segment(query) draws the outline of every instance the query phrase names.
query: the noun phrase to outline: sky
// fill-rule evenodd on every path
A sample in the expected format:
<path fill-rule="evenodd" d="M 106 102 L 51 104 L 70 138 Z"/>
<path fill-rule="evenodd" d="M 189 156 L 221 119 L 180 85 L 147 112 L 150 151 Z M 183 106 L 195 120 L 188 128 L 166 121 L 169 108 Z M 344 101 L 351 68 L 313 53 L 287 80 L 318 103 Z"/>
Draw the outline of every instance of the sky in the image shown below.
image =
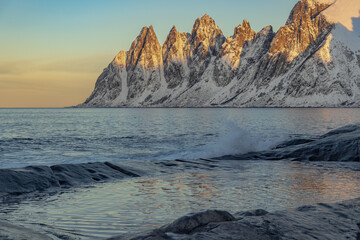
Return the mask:
<path fill-rule="evenodd" d="M 206 13 L 213 18 L 226 37 L 231 36 L 236 26 L 242 23 L 243 18 L 250 22 L 252 28 L 257 31 L 268 25 L 272 25 L 275 31 L 284 24 L 290 12 L 298 0 L 215 0 L 185 0 L 181 1 L 169 0 L 71 0 L 0 0 L 0 107 L 60 107 L 73 106 L 83 102 L 91 94 L 98 76 L 120 50 L 128 50 L 143 26 L 153 26 L 161 45 L 174 24 L 180 32 L 191 32 L 195 19 L 202 16 Z"/>

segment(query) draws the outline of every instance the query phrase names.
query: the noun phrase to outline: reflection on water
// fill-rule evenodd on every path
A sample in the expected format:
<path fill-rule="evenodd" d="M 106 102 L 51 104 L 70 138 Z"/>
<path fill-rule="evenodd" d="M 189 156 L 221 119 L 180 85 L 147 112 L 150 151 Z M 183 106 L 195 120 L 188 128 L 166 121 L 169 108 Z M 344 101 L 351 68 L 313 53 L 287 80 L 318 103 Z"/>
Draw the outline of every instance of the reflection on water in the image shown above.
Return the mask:
<path fill-rule="evenodd" d="M 176 174 L 144 177 L 109 183 L 99 184 L 85 188 L 80 188 L 42 199 L 28 200 L 21 203 L 2 206 L 0 210 L 0 218 L 37 227 L 50 232 L 63 232 L 72 236 L 87 239 L 102 238 L 131 231 L 138 231 L 159 226 L 187 213 L 211 208 L 216 209 L 225 209 L 233 213 L 239 211 L 261 208 L 269 211 L 295 207 L 316 202 L 333 202 L 358 197 L 360 193 L 360 173 L 340 166 L 346 166 L 350 163 L 324 163 L 318 164 L 289 162 L 236 161 L 224 163 L 224 167 L 208 171 L 202 170 L 174 173 Z"/>

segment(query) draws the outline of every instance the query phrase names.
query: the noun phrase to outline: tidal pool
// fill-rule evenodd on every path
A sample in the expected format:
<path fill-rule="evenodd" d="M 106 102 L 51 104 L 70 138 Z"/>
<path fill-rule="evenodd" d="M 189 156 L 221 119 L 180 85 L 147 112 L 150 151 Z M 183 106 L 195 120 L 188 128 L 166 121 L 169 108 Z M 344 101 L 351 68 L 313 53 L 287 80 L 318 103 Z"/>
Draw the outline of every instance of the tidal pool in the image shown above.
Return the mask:
<path fill-rule="evenodd" d="M 223 209 L 233 213 L 246 210 L 261 208 L 270 211 L 292 208 L 307 204 L 311 204 L 319 202 L 335 202 L 360 196 L 360 168 L 358 163 L 333 163 L 329 162 L 307 163 L 284 161 L 224 161 L 212 170 L 191 169 L 171 174 L 156 174 L 114 182 L 103 183 L 71 189 L 49 196 L 27 199 L 19 202 L 0 205 L 0 219 L 7 220 L 57 237 L 66 236 L 72 239 L 100 239 L 123 233 L 154 228 L 160 226 L 188 213 L 209 209 Z"/>

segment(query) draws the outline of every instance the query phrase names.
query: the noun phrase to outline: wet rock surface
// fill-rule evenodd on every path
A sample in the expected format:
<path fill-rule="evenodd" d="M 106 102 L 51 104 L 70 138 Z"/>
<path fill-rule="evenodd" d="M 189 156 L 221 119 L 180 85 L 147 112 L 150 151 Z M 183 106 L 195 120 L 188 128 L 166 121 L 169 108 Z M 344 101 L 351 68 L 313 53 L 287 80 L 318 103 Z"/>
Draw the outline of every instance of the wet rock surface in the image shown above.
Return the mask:
<path fill-rule="evenodd" d="M 190 215 L 181 218 L 168 225 L 152 231 L 137 234 L 118 236 L 109 239 L 117 240 L 134 239 L 230 239 L 237 239 L 241 240 L 250 239 L 332 239 L 336 240 L 347 239 L 357 239 L 359 232 L 358 224 L 360 219 L 360 199 L 354 199 L 334 204 L 323 204 L 321 203 L 309 206 L 303 206 L 293 210 L 285 210 L 268 213 L 264 210 L 251 211 L 236 218 L 224 211 L 219 211 L 213 210 Z M 199 215 L 203 224 L 193 224 L 199 222 Z"/>
<path fill-rule="evenodd" d="M 0 239 L 3 240 L 21 240 L 28 239 L 45 240 L 49 240 L 54 239 L 44 234 L 38 233 L 32 230 L 25 228 L 21 226 L 12 224 L 6 221 L 0 221 Z"/>
<path fill-rule="evenodd" d="M 360 125 L 350 125 L 335 130 L 328 133 L 315 139 L 296 139 L 285 142 L 270 150 L 262 152 L 256 152 L 233 156 L 225 156 L 216 159 L 251 160 L 261 159 L 264 160 L 284 160 L 307 161 L 323 161 L 358 162 L 360 161 Z"/>
<path fill-rule="evenodd" d="M 9 198 L 23 194 L 35 192 L 59 191 L 62 188 L 75 187 L 84 184 L 92 184 L 97 182 L 112 181 L 132 177 L 139 177 L 142 172 L 128 167 L 123 167 L 117 164 L 108 162 L 98 162 L 94 163 L 72 164 L 53 165 L 49 167 L 47 166 L 29 166 L 24 168 L 10 169 L 0 169 L 0 197 L 5 197 L 1 200 L 5 201 Z"/>
<path fill-rule="evenodd" d="M 172 223 L 168 225 L 163 226 L 161 229 L 162 231 L 180 234 L 187 234 L 191 232 L 195 229 L 206 225 L 209 223 L 214 222 L 222 222 L 235 220 L 235 219 L 232 215 L 225 211 L 213 210 L 208 210 L 206 211 L 188 215 L 178 219 Z"/>

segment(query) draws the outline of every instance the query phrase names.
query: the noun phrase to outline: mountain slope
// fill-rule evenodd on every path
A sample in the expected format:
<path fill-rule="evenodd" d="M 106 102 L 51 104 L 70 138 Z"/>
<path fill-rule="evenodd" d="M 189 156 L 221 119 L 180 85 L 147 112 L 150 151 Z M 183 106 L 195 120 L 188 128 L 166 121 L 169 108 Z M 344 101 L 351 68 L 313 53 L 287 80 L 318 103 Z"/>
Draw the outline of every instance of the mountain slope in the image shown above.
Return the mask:
<path fill-rule="evenodd" d="M 226 38 L 213 19 L 206 15 L 201 18 L 196 19 L 191 34 L 178 32 L 174 25 L 165 42 L 161 47 L 152 27 L 144 27 L 128 52 L 121 51 L 103 72 L 97 80 L 94 91 L 81 107 L 201 107 L 208 106 L 231 107 L 315 107 L 360 106 L 360 17 L 353 14 L 353 7 L 360 9 L 357 2 L 350 10 L 346 1 L 340 0 L 336 2 L 325 0 L 301 0 L 294 6 L 285 25 L 275 33 L 270 25 L 257 33 L 252 30 L 248 21 L 244 20 L 242 24 L 235 28 L 233 36 Z M 344 25 L 349 17 L 352 22 L 352 29 Z"/>

